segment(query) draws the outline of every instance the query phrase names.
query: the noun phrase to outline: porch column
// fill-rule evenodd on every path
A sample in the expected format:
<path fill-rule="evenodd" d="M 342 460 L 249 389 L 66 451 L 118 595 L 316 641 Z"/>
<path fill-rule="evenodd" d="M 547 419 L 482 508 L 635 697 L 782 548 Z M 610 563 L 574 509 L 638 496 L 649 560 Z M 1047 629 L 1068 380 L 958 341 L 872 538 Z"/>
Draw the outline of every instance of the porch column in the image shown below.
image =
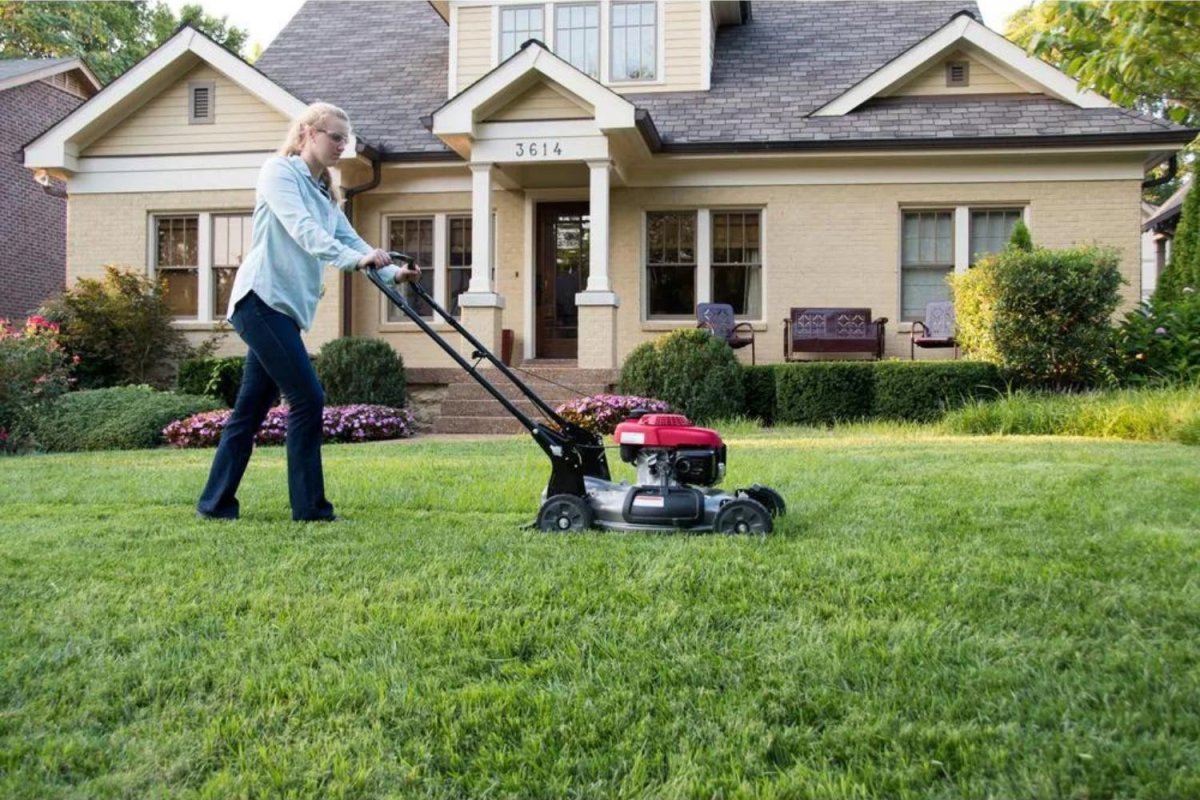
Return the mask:
<path fill-rule="evenodd" d="M 590 177 L 590 226 L 589 277 L 586 290 L 575 295 L 578 308 L 578 366 L 582 368 L 613 369 L 620 365 L 617 359 L 617 309 L 620 301 L 611 288 L 609 264 L 610 244 L 610 230 L 609 221 L 611 160 L 587 161 Z"/>
<path fill-rule="evenodd" d="M 503 298 L 495 292 L 491 276 L 494 261 L 492 199 L 494 163 L 469 163 L 472 179 L 472 254 L 471 275 L 467 290 L 459 296 L 462 324 L 483 344 L 499 357 L 501 349 Z M 473 347 L 460 337 L 459 351 L 469 358 Z"/>

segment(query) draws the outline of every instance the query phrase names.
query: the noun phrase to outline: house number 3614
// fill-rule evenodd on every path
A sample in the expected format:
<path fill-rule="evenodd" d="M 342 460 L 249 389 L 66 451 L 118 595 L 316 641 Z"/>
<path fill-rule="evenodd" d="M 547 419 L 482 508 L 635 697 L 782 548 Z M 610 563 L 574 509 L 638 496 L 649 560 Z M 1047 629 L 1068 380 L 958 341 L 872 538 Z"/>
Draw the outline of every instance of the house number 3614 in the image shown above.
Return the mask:
<path fill-rule="evenodd" d="M 517 157 L 548 157 L 552 155 L 558 156 L 562 155 L 561 143 L 557 141 L 551 142 L 546 142 L 519 142 L 515 144 Z"/>

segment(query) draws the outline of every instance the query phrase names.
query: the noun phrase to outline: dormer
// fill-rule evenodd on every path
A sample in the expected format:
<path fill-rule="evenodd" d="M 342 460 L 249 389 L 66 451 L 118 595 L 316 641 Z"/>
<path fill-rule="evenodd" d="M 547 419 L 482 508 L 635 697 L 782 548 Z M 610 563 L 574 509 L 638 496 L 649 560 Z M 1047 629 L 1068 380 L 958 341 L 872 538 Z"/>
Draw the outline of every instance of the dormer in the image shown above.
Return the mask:
<path fill-rule="evenodd" d="M 618 93 L 701 91 L 709 89 L 716 31 L 722 25 L 742 24 L 749 16 L 749 3 L 736 0 L 584 0 L 580 2 L 523 2 L 519 0 L 445 0 L 432 4 L 449 24 L 448 97 L 453 97 L 517 52 L 525 41 L 535 39 L 581 71 Z"/>

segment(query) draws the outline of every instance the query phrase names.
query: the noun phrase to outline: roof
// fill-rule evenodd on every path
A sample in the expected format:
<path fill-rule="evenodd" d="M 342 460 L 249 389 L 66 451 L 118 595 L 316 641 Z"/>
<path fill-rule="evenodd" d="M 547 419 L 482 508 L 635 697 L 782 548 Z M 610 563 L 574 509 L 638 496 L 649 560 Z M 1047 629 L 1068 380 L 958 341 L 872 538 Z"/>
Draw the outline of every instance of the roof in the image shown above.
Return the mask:
<path fill-rule="evenodd" d="M 851 0 L 840 3 L 836 14 L 827 2 L 763 2 L 754 4 L 749 23 L 718 28 L 710 91 L 626 95 L 639 109 L 648 112 L 666 151 L 867 146 L 979 145 L 1045 143 L 1060 139 L 1088 143 L 1111 138 L 1178 143 L 1193 135 L 1188 129 L 1116 108 L 1082 108 L 1060 100 L 986 96 L 958 96 L 946 103 L 923 98 L 875 99 L 842 116 L 812 117 L 816 111 L 931 35 L 964 10 L 979 18 L 977 4 L 960 0 Z M 345 108 L 361 137 L 391 157 L 456 157 L 420 120 L 445 103 L 448 68 L 448 26 L 430 3 L 395 3 L 353 0 L 339 4 L 333 16 L 319 2 L 304 5 L 255 65 L 271 79 L 306 101 L 326 100 Z M 394 60 L 380 43 L 397 42 L 403 57 Z"/>
<path fill-rule="evenodd" d="M 100 90 L 100 84 L 93 74 L 79 58 L 18 59 L 0 59 L 0 90 L 7 89 L 64 72 L 78 70 L 91 85 L 93 92 Z"/>
<path fill-rule="evenodd" d="M 1154 214 L 1143 223 L 1142 230 L 1147 231 L 1157 229 L 1163 226 L 1173 229 L 1174 226 L 1169 224 L 1178 219 L 1182 212 L 1182 207 L 1191 187 L 1191 178 L 1187 177 L 1182 182 L 1180 188 L 1158 207 Z"/>

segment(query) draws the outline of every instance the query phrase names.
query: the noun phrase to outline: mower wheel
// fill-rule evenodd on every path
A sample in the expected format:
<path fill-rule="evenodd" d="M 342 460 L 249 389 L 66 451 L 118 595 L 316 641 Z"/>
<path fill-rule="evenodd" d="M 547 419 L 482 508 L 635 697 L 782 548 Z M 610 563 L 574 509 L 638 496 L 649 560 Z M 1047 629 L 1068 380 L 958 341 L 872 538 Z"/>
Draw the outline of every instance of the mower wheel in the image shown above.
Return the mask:
<path fill-rule="evenodd" d="M 748 488 L 738 492 L 739 496 L 745 496 L 757 501 L 765 507 L 773 517 L 785 516 L 787 510 L 784 498 L 776 491 L 760 484 L 755 484 Z"/>
<path fill-rule="evenodd" d="M 771 514 L 765 506 L 757 501 L 748 497 L 740 497 L 728 501 L 720 507 L 715 516 L 713 526 L 715 532 L 729 534 L 768 534 L 774 529 Z"/>
<path fill-rule="evenodd" d="M 560 494 L 548 498 L 542 505 L 537 516 L 537 526 L 540 530 L 557 532 L 580 531 L 591 528 L 594 521 L 594 512 L 583 498 L 569 494 Z"/>

